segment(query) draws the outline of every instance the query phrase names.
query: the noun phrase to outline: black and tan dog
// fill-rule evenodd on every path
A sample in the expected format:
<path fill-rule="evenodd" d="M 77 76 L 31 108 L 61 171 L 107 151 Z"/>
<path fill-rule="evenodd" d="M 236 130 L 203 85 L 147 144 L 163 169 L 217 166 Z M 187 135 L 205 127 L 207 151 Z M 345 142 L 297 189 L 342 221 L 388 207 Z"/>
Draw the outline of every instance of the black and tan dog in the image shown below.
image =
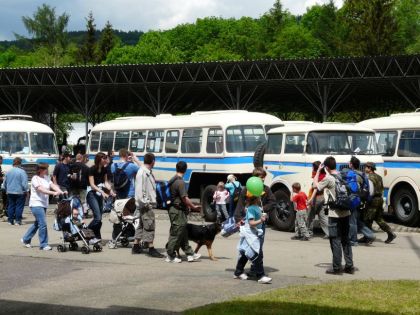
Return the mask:
<path fill-rule="evenodd" d="M 203 224 L 199 225 L 187 223 L 188 239 L 198 244 L 194 252 L 198 253 L 199 250 L 204 244 L 207 248 L 210 260 L 216 261 L 217 259 L 213 254 L 212 245 L 217 234 L 221 232 L 221 223 L 215 223 L 207 225 Z M 177 256 L 180 257 L 179 249 L 176 249 Z"/>

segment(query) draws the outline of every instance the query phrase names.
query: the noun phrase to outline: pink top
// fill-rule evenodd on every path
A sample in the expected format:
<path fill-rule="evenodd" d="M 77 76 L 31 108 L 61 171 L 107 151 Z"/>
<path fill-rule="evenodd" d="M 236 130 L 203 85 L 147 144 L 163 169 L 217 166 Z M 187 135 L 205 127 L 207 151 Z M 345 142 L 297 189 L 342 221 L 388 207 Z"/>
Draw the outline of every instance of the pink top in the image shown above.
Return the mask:
<path fill-rule="evenodd" d="M 213 200 L 217 201 L 216 202 L 216 204 L 226 204 L 226 200 L 229 196 L 229 192 L 226 190 L 221 191 L 217 190 L 216 190 L 213 196 Z"/>

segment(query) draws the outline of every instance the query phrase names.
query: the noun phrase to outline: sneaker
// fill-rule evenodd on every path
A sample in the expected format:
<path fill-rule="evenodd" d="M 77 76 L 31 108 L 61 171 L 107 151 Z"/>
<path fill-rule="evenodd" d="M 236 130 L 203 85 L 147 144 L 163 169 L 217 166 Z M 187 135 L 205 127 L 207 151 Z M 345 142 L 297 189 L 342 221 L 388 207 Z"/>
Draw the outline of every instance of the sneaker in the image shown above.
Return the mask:
<path fill-rule="evenodd" d="M 327 269 L 326 272 L 326 274 L 337 275 L 342 275 L 343 273 L 344 272 L 340 269 L 337 270 L 333 269 Z"/>
<path fill-rule="evenodd" d="M 258 283 L 263 284 L 270 284 L 272 282 L 272 278 L 265 276 L 261 277 L 258 281 Z"/>
<path fill-rule="evenodd" d="M 143 250 L 141 246 L 139 245 L 141 244 L 134 244 L 132 248 L 132 254 L 139 254 L 143 253 Z"/>
<path fill-rule="evenodd" d="M 9 225 L 14 225 L 14 223 L 8 222 Z"/>
<path fill-rule="evenodd" d="M 154 248 L 149 248 L 148 254 L 150 257 L 157 258 L 162 258 L 166 256 L 163 255 Z"/>
<path fill-rule="evenodd" d="M 51 248 L 48 244 L 47 246 L 43 247 L 41 250 L 47 251 L 52 250 L 52 246 Z"/>
<path fill-rule="evenodd" d="M 25 224 L 21 222 L 20 222 L 16 222 L 15 225 L 17 226 L 21 226 Z"/>
<path fill-rule="evenodd" d="M 240 274 L 239 276 L 235 275 L 232 277 L 235 279 L 243 280 L 247 280 L 248 278 L 248 276 L 244 273 Z"/>
<path fill-rule="evenodd" d="M 355 270 L 356 269 L 352 266 L 353 267 L 345 267 L 344 269 L 344 273 L 353 274 L 354 274 Z"/>
<path fill-rule="evenodd" d="M 366 238 L 366 243 L 364 244 L 368 245 L 372 245 L 376 238 L 377 237 L 372 237 L 374 238 Z"/>
<path fill-rule="evenodd" d="M 30 243 L 25 243 L 22 237 L 21 242 L 22 243 L 24 247 L 29 248 L 31 248 L 32 247 Z"/>
<path fill-rule="evenodd" d="M 294 235 L 296 236 L 291 237 L 291 240 L 299 240 L 302 238 L 299 236 Z"/>
<path fill-rule="evenodd" d="M 180 258 L 176 257 L 172 258 L 169 256 L 167 256 L 165 260 L 165 262 L 172 263 L 180 263 L 183 261 Z"/>
<path fill-rule="evenodd" d="M 198 260 L 201 256 L 201 254 L 194 253 L 193 255 L 187 256 L 187 261 L 189 262 L 193 262 Z"/>
<path fill-rule="evenodd" d="M 100 242 L 102 240 L 95 238 L 89 240 L 89 245 L 94 245 Z"/>
<path fill-rule="evenodd" d="M 385 242 L 386 244 L 390 244 L 397 236 L 395 233 L 391 232 L 389 232 L 388 235 L 387 241 L 386 239 Z"/>

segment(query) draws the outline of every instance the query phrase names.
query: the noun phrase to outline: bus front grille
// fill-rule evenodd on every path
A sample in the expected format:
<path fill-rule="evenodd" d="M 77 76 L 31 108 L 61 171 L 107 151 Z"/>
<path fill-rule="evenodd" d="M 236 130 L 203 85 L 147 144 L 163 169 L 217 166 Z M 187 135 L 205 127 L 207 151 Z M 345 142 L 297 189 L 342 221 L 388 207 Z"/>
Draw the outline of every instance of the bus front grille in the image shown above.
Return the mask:
<path fill-rule="evenodd" d="M 35 175 L 36 175 L 37 166 L 38 165 L 33 163 L 30 163 L 26 164 L 22 164 L 22 168 L 27 174 L 29 180 Z"/>

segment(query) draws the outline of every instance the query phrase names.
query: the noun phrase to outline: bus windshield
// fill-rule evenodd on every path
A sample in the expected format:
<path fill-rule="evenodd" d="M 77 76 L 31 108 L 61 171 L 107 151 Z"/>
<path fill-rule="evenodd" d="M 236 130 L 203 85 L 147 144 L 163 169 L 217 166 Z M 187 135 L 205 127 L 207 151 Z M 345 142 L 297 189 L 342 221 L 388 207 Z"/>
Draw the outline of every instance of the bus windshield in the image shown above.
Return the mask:
<path fill-rule="evenodd" d="M 31 153 L 34 154 L 56 154 L 57 152 L 55 142 L 54 134 L 48 133 L 40 133 L 32 132 L 31 134 L 30 132 L 31 148 Z"/>
<path fill-rule="evenodd" d="M 310 132 L 308 136 L 306 152 L 310 154 L 323 154 L 346 155 L 350 154 L 363 155 L 372 155 L 377 154 L 377 150 L 375 134 L 371 132 L 334 131 L 318 131 L 316 132 Z"/>
<path fill-rule="evenodd" d="M 28 134 L 25 132 L 0 132 L 0 154 L 29 154 L 29 147 Z"/>

